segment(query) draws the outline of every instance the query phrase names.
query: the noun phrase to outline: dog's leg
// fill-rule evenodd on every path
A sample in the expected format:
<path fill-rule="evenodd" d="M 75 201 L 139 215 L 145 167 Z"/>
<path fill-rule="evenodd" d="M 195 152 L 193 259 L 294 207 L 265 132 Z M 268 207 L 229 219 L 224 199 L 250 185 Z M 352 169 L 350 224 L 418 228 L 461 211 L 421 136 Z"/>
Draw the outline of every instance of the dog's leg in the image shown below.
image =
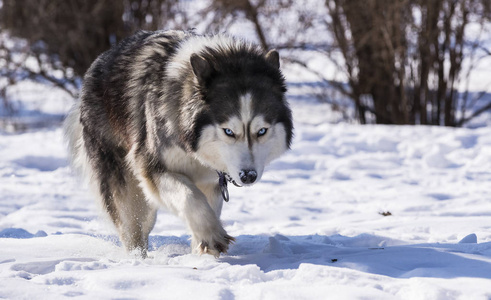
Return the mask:
<path fill-rule="evenodd" d="M 94 134 L 84 133 L 84 144 L 87 151 L 87 157 L 86 161 L 89 162 L 85 167 L 90 175 L 103 207 L 109 215 L 117 230 L 121 241 L 129 252 L 137 250 L 142 257 L 146 257 L 148 245 L 148 236 L 155 223 L 156 211 L 156 207 L 148 203 L 134 175 L 127 169 L 124 157 L 124 151 L 117 147 L 111 147 L 104 143 L 100 140 L 93 138 Z"/>
<path fill-rule="evenodd" d="M 206 192 L 206 196 L 186 175 L 165 171 L 164 166 L 152 165 L 145 160 L 145 154 L 139 153 L 136 147 L 128 154 L 127 161 L 132 168 L 136 177 L 140 181 L 140 186 L 149 201 L 155 205 L 163 205 L 185 221 L 192 233 L 192 248 L 194 253 L 207 253 L 218 257 L 221 252 L 226 253 L 230 243 L 235 240 L 225 232 L 221 224 L 219 218 L 221 208 L 221 204 L 217 196 L 218 190 Z"/>
<path fill-rule="evenodd" d="M 127 174 L 124 184 L 113 179 L 115 178 L 98 176 L 100 186 L 98 195 L 104 208 L 110 217 L 116 228 L 121 241 L 128 252 L 137 251 L 137 254 L 144 258 L 147 256 L 148 242 L 148 236 L 155 223 L 157 209 L 155 205 L 148 203 L 141 189 L 132 175 Z"/>
<path fill-rule="evenodd" d="M 126 189 L 118 194 L 119 200 L 116 202 L 120 219 L 118 225 L 117 225 L 120 237 L 128 252 L 135 251 L 144 258 L 147 256 L 148 242 L 149 233 L 153 229 L 156 219 L 157 208 L 148 203 L 143 193 L 134 178 L 130 178 L 132 179 L 127 181 Z"/>
<path fill-rule="evenodd" d="M 224 229 L 215 210 L 210 206 L 204 193 L 187 177 L 183 175 L 174 173 L 162 173 L 164 174 L 154 175 L 153 179 L 160 197 L 158 201 L 184 220 L 192 232 L 192 241 L 191 246 L 194 253 L 207 253 L 218 257 L 220 253 L 226 253 L 230 243 L 234 241 L 234 238 L 228 235 Z"/>
<path fill-rule="evenodd" d="M 218 218 L 220 218 L 222 207 L 224 202 L 222 196 L 220 189 L 220 187 L 216 184 L 207 184 L 205 185 L 197 185 L 197 186 L 203 193 L 205 195 L 210 206 L 213 210 Z"/>

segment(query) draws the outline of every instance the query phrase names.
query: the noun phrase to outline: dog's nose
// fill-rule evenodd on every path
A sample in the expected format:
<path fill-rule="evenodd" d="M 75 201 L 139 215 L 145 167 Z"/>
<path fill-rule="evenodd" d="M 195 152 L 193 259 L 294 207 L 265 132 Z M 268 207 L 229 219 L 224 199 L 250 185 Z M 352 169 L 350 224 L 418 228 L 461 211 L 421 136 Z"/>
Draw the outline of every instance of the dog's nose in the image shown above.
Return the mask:
<path fill-rule="evenodd" d="M 243 184 L 249 184 L 254 183 L 257 178 L 257 172 L 254 170 L 242 170 L 241 172 L 240 170 L 239 176 Z"/>

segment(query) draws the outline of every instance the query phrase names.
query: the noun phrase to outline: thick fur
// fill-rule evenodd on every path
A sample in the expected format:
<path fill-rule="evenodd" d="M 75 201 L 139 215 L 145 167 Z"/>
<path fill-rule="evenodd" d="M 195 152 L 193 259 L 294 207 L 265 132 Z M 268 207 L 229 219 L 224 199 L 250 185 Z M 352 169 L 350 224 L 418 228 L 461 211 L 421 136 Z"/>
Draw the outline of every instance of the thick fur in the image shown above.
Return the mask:
<path fill-rule="evenodd" d="M 145 258 L 148 245 L 148 236 L 154 225 L 157 208 L 163 206 L 172 211 L 184 220 L 192 233 L 192 247 L 195 252 L 216 255 L 226 252 L 233 238 L 226 233 L 219 219 L 223 201 L 218 183 L 217 171 L 227 173 L 234 181 L 248 185 L 260 179 L 265 165 L 288 149 L 292 138 L 292 123 L 291 112 L 284 96 L 286 90 L 284 80 L 279 68 L 279 58 L 276 50 L 266 53 L 256 46 L 225 35 L 200 36 L 192 32 L 172 31 L 142 32 L 126 39 L 98 57 L 86 73 L 79 103 L 71 111 L 65 122 L 65 128 L 73 165 L 90 183 L 118 231 L 121 240 L 128 251 L 138 250 Z"/>

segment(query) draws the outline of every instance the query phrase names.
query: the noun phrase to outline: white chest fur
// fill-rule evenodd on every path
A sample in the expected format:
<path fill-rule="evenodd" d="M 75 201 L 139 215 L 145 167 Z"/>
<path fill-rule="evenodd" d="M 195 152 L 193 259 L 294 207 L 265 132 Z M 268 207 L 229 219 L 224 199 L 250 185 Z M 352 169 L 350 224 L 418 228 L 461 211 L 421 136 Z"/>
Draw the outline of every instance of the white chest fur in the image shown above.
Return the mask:
<path fill-rule="evenodd" d="M 218 179 L 216 171 L 204 165 L 192 156 L 187 153 L 179 147 L 175 147 L 164 150 L 161 154 L 163 160 L 168 171 L 185 175 L 193 181 L 194 183 L 199 185 L 213 183 L 217 182 Z"/>

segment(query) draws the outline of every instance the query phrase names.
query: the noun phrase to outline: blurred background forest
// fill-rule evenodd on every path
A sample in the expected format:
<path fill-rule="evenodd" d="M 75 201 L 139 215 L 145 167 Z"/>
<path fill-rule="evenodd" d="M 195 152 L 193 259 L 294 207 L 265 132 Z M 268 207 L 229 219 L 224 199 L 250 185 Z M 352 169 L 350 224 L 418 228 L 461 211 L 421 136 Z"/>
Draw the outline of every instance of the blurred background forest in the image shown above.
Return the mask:
<path fill-rule="evenodd" d="M 199 33 L 227 32 L 256 42 L 266 49 L 276 48 L 281 53 L 283 66 L 298 76 L 288 79 L 292 85 L 302 83 L 309 86 L 308 93 L 342 114 L 344 120 L 361 123 L 394 124 L 423 124 L 453 126 L 463 126 L 472 119 L 491 110 L 491 102 L 486 95 L 491 86 L 491 78 L 480 75 L 481 62 L 491 57 L 491 1 L 487 0 L 311 0 L 202 0 L 128 0 L 118 1 L 96 0 L 43 0 L 35 1 L 1 0 L 0 5 L 0 109 L 6 114 L 15 112 L 8 91 L 21 81 L 30 80 L 49 84 L 66 92 L 73 98 L 77 97 L 83 74 L 98 55 L 137 30 L 178 29 L 188 30 L 194 28 Z"/>

